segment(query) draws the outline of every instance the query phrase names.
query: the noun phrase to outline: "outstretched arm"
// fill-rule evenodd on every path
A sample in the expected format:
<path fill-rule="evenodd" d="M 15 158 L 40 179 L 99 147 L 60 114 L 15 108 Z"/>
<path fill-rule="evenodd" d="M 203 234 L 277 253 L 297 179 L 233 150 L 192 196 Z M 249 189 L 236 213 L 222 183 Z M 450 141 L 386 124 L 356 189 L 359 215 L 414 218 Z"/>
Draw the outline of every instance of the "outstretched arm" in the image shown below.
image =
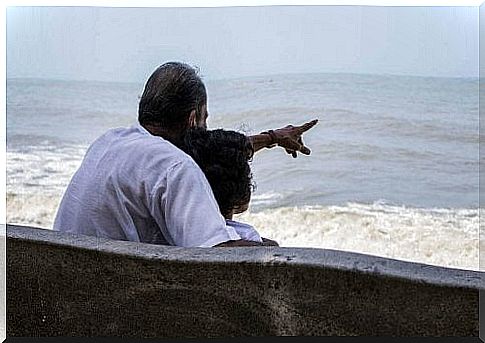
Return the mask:
<path fill-rule="evenodd" d="M 249 137 L 255 153 L 263 148 L 271 148 L 275 146 L 279 146 L 284 148 L 288 154 L 291 154 L 295 159 L 298 152 L 308 155 L 312 152 L 304 144 L 302 140 L 302 134 L 310 129 L 317 124 L 318 120 L 314 120 L 298 126 L 289 125 L 283 128 L 268 131 L 255 135 Z"/>
<path fill-rule="evenodd" d="M 253 146 L 254 153 L 262 149 L 263 148 L 271 148 L 277 145 L 273 142 L 272 138 L 269 134 L 265 133 L 262 133 L 250 136 L 249 137 L 249 138 Z"/>

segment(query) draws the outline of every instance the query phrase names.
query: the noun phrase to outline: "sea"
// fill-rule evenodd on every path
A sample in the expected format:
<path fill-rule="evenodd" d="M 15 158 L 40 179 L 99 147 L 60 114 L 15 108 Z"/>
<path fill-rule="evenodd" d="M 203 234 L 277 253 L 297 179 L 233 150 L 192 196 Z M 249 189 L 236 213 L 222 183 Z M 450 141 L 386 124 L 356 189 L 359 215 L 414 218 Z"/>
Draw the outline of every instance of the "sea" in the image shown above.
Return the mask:
<path fill-rule="evenodd" d="M 256 187 L 248 211 L 234 219 L 254 225 L 261 235 L 278 241 L 280 246 L 335 249 L 462 269 L 479 270 L 479 151 L 478 78 L 444 78 L 383 75 L 314 73 L 259 76 L 224 80 L 205 80 L 208 93 L 209 129 L 224 128 L 250 134 L 317 119 L 319 123 L 302 137 L 312 155 L 293 158 L 280 148 L 264 149 L 254 156 L 251 166 Z M 7 79 L 7 222 L 50 229 L 62 195 L 92 141 L 109 129 L 136 123 L 138 102 L 143 90 L 143 83 L 121 83 L 32 79 Z"/>

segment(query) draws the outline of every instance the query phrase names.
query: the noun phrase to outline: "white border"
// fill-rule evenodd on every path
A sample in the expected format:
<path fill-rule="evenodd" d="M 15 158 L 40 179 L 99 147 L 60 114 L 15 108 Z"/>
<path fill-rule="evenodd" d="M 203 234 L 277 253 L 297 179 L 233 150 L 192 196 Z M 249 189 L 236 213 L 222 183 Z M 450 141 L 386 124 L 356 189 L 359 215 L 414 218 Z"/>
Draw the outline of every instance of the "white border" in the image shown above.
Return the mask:
<path fill-rule="evenodd" d="M 6 139 L 6 32 L 4 32 L 6 29 L 6 7 L 2 6 L 0 10 L 1 25 L 0 44 L 2 47 L 2 52 L 1 56 L 2 62 L 2 67 L 0 71 L 0 76 L 3 81 L 0 85 L 0 90 L 3 96 L 0 96 L 0 144 L 1 148 L 0 157 L 0 228 L 0 342 L 6 340 L 6 224 Z"/>
<path fill-rule="evenodd" d="M 0 18 L 0 43 L 2 47 L 1 60 L 2 67 L 0 74 L 3 80 L 0 87 L 2 93 L 0 105 L 1 110 L 0 125 L 2 154 L 0 152 L 0 166 L 4 166 L 0 173 L 0 272 L 0 341 L 4 341 L 6 337 L 6 249 L 2 249 L 2 244 L 5 240 L 6 206 L 6 7 L 13 6 L 89 6 L 112 7 L 215 7 L 260 6 L 307 5 L 346 5 L 383 6 L 468 6 L 477 7 L 482 4 L 484 0 L 339 0 L 304 0 L 300 1 L 290 0 L 170 0 L 159 1 L 155 0 L 124 1 L 114 0 L 48 0 L 39 2 L 31 0 L 6 0 L 1 7 Z"/>
<path fill-rule="evenodd" d="M 141 0 L 137 1 L 103 0 L 47 0 L 39 2 L 34 0 L 5 0 L 5 6 L 89 6 L 112 7 L 224 7 L 247 6 L 270 6 L 293 5 L 357 5 L 380 6 L 480 6 L 483 0 L 303 0 L 299 1 L 291 0 L 202 0 L 198 1 L 194 0 Z"/>

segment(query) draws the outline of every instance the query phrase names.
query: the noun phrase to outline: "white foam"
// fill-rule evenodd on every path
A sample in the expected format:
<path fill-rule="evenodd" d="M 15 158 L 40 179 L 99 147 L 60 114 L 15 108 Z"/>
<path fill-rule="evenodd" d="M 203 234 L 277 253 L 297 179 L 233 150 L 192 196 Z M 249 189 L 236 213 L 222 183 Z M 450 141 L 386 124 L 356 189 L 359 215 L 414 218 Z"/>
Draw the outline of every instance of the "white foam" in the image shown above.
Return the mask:
<path fill-rule="evenodd" d="M 254 225 L 263 237 L 275 239 L 282 246 L 337 249 L 442 266 L 478 270 L 479 242 L 478 232 L 479 228 L 478 209 L 420 209 L 401 206 L 386 205 L 382 203 L 366 204 L 350 203 L 344 206 L 325 206 L 281 208 L 253 213 L 248 212 L 239 215 L 237 219 Z"/>
<path fill-rule="evenodd" d="M 72 176 L 81 163 L 84 154 L 86 150 L 86 146 L 65 146 L 61 148 L 40 145 L 36 147 L 31 147 L 28 152 L 13 150 L 7 151 L 7 192 L 16 194 L 29 193 L 52 193 L 57 194 L 65 189 Z"/>
<path fill-rule="evenodd" d="M 350 203 L 342 206 L 324 206 L 286 207 L 256 212 L 247 212 L 235 218 L 254 225 L 264 237 L 275 239 L 281 246 L 294 247 L 329 248 L 370 254 L 380 256 L 449 267 L 478 270 L 479 218 L 477 209 L 448 209 L 442 208 L 422 209 L 391 205 L 377 202 L 373 204 Z M 7 223 L 30 225 L 51 229 L 62 193 L 53 194 L 7 194 Z"/>
<path fill-rule="evenodd" d="M 263 194 L 258 194 L 252 195 L 251 200 L 251 202 L 252 206 L 265 205 L 267 206 L 275 203 L 279 200 L 283 199 L 284 195 L 280 193 L 272 192 L 268 192 Z"/>
<path fill-rule="evenodd" d="M 12 224 L 29 225 L 42 228 L 51 229 L 55 218 L 55 215 L 61 199 L 62 193 L 58 193 L 56 194 L 7 194 L 7 223 Z"/>

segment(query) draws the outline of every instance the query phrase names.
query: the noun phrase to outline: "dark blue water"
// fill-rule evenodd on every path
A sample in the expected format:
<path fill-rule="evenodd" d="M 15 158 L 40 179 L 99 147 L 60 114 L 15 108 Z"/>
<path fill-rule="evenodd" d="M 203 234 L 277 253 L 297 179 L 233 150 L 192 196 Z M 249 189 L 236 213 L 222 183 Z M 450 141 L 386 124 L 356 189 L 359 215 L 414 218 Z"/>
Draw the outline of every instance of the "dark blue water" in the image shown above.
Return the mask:
<path fill-rule="evenodd" d="M 256 156 L 253 163 L 254 178 L 258 188 L 254 196 L 253 209 L 259 209 L 290 206 L 342 204 L 348 202 L 372 203 L 376 201 L 419 207 L 473 208 L 478 206 L 478 79 L 458 79 L 338 74 L 294 74 L 206 82 L 209 95 L 209 127 L 241 130 L 252 133 L 318 118 L 321 122 L 303 138 L 312 151 L 311 155 L 292 159 L 281 150 L 263 151 Z M 80 161 L 88 144 L 109 128 L 129 125 L 136 120 L 138 100 L 144 84 L 129 84 L 35 80 L 7 80 L 7 191 L 11 193 L 32 192 L 37 188 L 59 190 L 63 189 Z M 41 182 L 35 183 L 34 174 Z"/>

